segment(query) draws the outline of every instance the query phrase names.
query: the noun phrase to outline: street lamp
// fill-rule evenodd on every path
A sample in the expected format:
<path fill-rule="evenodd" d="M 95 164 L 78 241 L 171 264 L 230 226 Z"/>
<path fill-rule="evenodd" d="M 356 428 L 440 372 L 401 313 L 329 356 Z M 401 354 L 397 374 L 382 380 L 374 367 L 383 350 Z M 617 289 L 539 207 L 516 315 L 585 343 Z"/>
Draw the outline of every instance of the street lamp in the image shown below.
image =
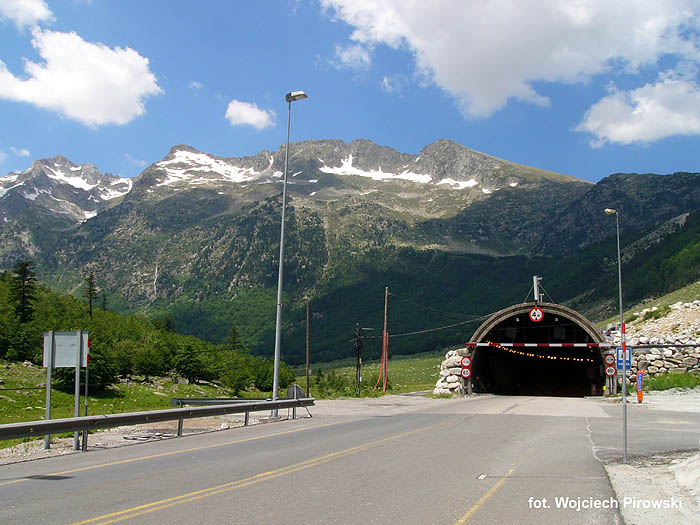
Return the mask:
<path fill-rule="evenodd" d="M 627 463 L 627 404 L 626 400 L 627 394 L 627 355 L 625 327 L 623 317 L 622 287 L 621 268 L 620 236 L 619 221 L 619 213 L 614 209 L 607 208 L 603 211 L 609 215 L 615 215 L 616 219 L 617 247 L 618 269 L 619 305 L 620 319 L 620 329 L 623 367 L 622 388 L 623 420 L 623 453 L 624 463 Z"/>
<path fill-rule="evenodd" d="M 283 276 L 284 241 L 285 227 L 286 195 L 289 150 L 291 107 L 292 102 L 304 99 L 308 97 L 303 91 L 294 91 L 286 94 L 285 98 L 288 103 L 288 117 L 287 134 L 283 180 L 282 208 L 281 221 L 280 246 L 276 314 L 275 339 L 274 356 L 273 386 L 272 399 L 274 401 L 278 400 L 280 356 L 281 330 Z M 278 417 L 278 410 L 273 408 L 271 417 L 275 418 Z"/>

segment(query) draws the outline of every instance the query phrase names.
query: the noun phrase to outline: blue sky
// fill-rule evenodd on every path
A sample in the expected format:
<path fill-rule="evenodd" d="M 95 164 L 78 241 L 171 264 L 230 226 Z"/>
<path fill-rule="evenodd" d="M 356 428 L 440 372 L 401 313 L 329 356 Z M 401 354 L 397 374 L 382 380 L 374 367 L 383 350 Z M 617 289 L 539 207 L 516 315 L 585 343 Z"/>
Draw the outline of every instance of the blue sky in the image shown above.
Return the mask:
<path fill-rule="evenodd" d="M 276 150 L 286 139 L 287 108 L 284 93 L 305 90 L 310 98 L 293 104 L 291 140 L 367 138 L 405 153 L 417 153 L 426 145 L 443 138 L 507 160 L 596 181 L 614 172 L 650 172 L 699 171 L 700 133 L 700 1 L 522 0 L 461 1 L 453 0 L 257 0 L 253 2 L 214 0 L 0 0 L 0 174 L 24 170 L 36 159 L 62 154 L 77 163 L 93 163 L 102 171 L 130 177 L 165 156 L 173 145 L 185 143 L 205 152 L 224 157 L 254 155 L 263 150 Z"/>

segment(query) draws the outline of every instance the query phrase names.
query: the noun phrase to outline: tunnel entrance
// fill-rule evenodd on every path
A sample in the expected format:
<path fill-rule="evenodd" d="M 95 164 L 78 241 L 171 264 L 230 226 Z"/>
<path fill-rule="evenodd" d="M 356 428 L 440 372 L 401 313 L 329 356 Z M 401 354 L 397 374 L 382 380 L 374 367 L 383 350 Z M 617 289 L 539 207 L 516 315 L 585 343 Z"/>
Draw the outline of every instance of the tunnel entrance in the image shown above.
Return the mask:
<path fill-rule="evenodd" d="M 533 395 L 579 397 L 602 394 L 605 379 L 602 356 L 598 345 L 602 340 L 602 336 L 585 317 L 566 307 L 552 303 L 533 302 L 516 305 L 495 313 L 477 329 L 468 345 L 473 347 L 472 384 L 475 392 L 515 395 Z"/>

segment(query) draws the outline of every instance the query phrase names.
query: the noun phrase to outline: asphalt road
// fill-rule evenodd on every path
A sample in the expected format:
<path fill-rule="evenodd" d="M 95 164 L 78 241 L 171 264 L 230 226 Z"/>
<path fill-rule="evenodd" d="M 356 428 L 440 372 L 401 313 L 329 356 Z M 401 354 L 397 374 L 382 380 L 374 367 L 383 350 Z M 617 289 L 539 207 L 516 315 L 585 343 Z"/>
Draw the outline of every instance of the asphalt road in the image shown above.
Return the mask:
<path fill-rule="evenodd" d="M 14 464 L 0 467 L 0 523 L 252 523 L 399 523 L 403 524 L 498 523 L 622 523 L 614 493 L 599 458 L 613 462 L 621 456 L 621 406 L 597 400 L 553 398 L 487 396 L 468 399 L 438 400 L 412 412 L 387 416 L 319 417 L 235 429 L 227 431 Z M 630 455 L 697 447 L 700 430 L 700 414 L 628 410 Z"/>

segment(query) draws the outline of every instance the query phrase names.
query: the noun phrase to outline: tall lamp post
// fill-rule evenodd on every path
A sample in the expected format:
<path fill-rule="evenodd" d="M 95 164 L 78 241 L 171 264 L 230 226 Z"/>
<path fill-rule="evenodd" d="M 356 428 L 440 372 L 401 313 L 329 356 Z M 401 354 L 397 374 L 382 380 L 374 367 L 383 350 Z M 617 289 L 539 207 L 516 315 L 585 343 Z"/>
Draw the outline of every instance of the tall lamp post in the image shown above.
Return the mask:
<path fill-rule="evenodd" d="M 603 211 L 609 215 L 615 215 L 616 219 L 617 247 L 618 269 L 619 305 L 620 321 L 620 328 L 623 366 L 622 389 L 623 419 L 623 453 L 624 463 L 627 463 L 628 458 L 627 451 L 627 404 L 626 400 L 627 394 L 627 360 L 626 333 L 623 316 L 622 288 L 621 267 L 620 235 L 619 222 L 619 215 L 618 210 L 607 208 Z"/>
<path fill-rule="evenodd" d="M 283 281 L 284 242 L 285 230 L 286 195 L 289 151 L 291 108 L 292 102 L 308 98 L 308 95 L 302 91 L 294 91 L 286 94 L 285 98 L 288 103 L 288 119 L 283 182 L 280 246 L 276 314 L 274 358 L 273 384 L 272 401 L 278 400 L 279 378 L 280 359 L 281 329 L 282 299 Z M 271 416 L 274 418 L 278 417 L 278 409 L 273 409 Z"/>

